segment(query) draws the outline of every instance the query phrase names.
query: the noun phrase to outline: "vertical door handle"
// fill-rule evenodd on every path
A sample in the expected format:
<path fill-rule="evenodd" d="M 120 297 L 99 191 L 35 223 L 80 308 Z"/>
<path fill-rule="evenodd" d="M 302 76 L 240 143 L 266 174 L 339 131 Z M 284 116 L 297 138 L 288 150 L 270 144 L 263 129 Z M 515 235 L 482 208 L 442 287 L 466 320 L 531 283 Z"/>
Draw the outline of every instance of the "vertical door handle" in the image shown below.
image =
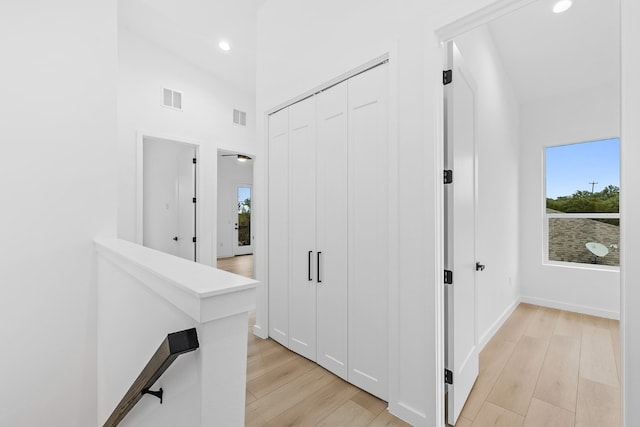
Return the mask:
<path fill-rule="evenodd" d="M 322 252 L 318 251 L 317 254 L 317 283 L 322 283 L 320 272 L 321 268 L 320 263 L 320 257 Z"/>
<path fill-rule="evenodd" d="M 308 281 L 312 281 L 313 280 L 312 276 L 311 265 L 312 259 L 312 255 L 313 251 L 308 251 Z"/>

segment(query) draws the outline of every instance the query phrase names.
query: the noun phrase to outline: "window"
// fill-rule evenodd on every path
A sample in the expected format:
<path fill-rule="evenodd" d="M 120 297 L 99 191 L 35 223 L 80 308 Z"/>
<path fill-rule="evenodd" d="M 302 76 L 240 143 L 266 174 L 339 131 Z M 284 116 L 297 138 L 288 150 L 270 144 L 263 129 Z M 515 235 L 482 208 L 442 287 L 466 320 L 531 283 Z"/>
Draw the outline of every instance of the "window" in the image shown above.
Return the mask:
<path fill-rule="evenodd" d="M 620 157 L 619 138 L 610 139 L 545 148 L 546 208 L 545 212 L 546 260 L 551 263 L 560 262 L 619 266 L 619 230 L 620 220 L 619 207 Z"/>

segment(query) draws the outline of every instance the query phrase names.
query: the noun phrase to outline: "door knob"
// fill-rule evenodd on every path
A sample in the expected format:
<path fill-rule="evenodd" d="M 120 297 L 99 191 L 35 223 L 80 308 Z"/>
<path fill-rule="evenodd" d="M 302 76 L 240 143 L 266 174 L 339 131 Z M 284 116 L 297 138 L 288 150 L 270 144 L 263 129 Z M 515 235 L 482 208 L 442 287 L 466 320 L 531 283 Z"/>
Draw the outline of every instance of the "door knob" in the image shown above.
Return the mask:
<path fill-rule="evenodd" d="M 484 271 L 485 267 L 485 265 L 481 264 L 479 263 L 481 262 L 476 262 L 476 271 Z"/>
<path fill-rule="evenodd" d="M 179 239 L 177 236 L 173 237 L 172 241 L 173 240 L 177 242 Z"/>

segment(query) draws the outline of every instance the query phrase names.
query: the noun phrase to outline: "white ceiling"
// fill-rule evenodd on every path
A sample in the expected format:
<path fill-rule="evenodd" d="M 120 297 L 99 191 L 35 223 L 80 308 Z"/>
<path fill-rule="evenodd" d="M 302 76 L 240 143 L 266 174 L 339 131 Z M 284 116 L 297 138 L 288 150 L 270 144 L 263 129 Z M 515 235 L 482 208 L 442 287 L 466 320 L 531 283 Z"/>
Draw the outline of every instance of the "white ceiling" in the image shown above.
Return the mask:
<path fill-rule="evenodd" d="M 551 9 L 556 0 L 538 0 L 487 25 L 520 102 L 524 102 L 605 84 L 617 84 L 619 76 L 619 0 L 574 0 L 574 6 L 563 14 L 552 14 Z M 119 0 L 119 20 L 121 25 L 157 43 L 185 59 L 207 70 L 220 79 L 255 96 L 256 43 L 257 39 L 256 23 L 258 9 L 268 0 Z M 233 48 L 230 52 L 222 52 L 217 45 L 222 38 L 227 39 Z"/>
<path fill-rule="evenodd" d="M 572 8 L 561 14 L 553 14 L 551 9 L 556 0 L 538 0 L 519 10 L 490 23 L 488 27 L 503 62 L 504 67 L 520 102 L 526 102 L 564 93 L 576 92 L 591 87 L 609 84 L 617 86 L 620 72 L 619 41 L 619 0 L 575 0 Z"/>
<path fill-rule="evenodd" d="M 119 25 L 139 34 L 169 50 L 188 61 L 210 72 L 216 77 L 252 95 L 255 94 L 256 47 L 257 35 L 256 27 L 258 9 L 268 0 L 119 0 Z M 225 52 L 218 47 L 220 39 L 227 39 L 231 46 L 231 51 Z"/>

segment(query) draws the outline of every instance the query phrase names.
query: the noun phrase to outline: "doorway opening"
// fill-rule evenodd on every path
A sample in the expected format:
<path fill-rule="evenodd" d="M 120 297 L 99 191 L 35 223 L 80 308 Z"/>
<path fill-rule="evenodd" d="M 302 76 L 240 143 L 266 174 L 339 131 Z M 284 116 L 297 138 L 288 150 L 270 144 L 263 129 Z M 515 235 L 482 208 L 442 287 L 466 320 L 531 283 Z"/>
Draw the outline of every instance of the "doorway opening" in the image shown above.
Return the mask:
<path fill-rule="evenodd" d="M 533 416 L 565 417 L 571 425 L 589 417 L 607 417 L 603 425 L 619 425 L 621 369 L 619 336 L 620 298 L 620 270 L 616 267 L 605 268 L 588 263 L 550 263 L 545 231 L 550 216 L 546 207 L 544 169 L 545 150 L 574 141 L 592 141 L 620 137 L 620 113 L 619 2 L 580 1 L 563 13 L 554 13 L 551 0 L 519 1 L 515 0 L 460 20 L 438 32 L 442 43 L 453 42 L 458 47 L 477 84 L 476 150 L 473 157 L 460 157 L 453 169 L 453 186 L 457 185 L 461 167 L 476 174 L 476 263 L 448 259 L 451 244 L 455 244 L 460 228 L 445 233 L 445 270 L 453 264 L 453 289 L 465 285 L 464 274 L 472 275 L 474 309 L 462 308 L 473 321 L 471 337 L 468 328 L 456 331 L 456 322 L 444 320 L 442 352 L 448 360 L 460 337 L 468 345 L 459 352 L 462 367 L 468 362 L 467 355 L 479 354 L 479 375 L 471 384 L 470 398 L 454 396 L 455 407 L 452 414 L 452 392 L 469 384 L 457 363 L 444 362 L 443 371 L 448 368 L 446 389 L 449 411 L 444 418 L 451 426 L 461 419 L 469 424 L 502 410 L 516 424 Z M 606 179 L 595 176 L 583 180 L 584 187 L 570 188 L 570 193 L 596 195 L 595 183 Z M 590 235 L 584 242 L 571 242 L 593 260 L 588 251 L 597 239 Z M 462 79 L 453 65 L 445 64 L 444 70 L 453 69 L 453 86 Z M 459 308 L 446 289 L 446 308 Z M 613 213 L 597 214 L 612 223 L 619 225 Z M 609 252 L 619 250 L 617 242 L 608 242 Z M 590 401 L 597 394 L 608 399 Z M 567 369 L 552 373 L 558 365 Z M 592 169 L 590 175 L 599 173 L 601 168 Z M 455 137 L 445 128 L 446 138 Z M 450 110 L 445 99 L 444 114 Z M 452 121 L 460 119 L 454 110 Z M 597 359 L 597 369 L 589 370 Z M 452 219 L 447 211 L 445 223 Z M 450 204 L 445 194 L 445 207 Z"/>
<path fill-rule="evenodd" d="M 140 213 L 138 218 L 140 243 L 144 246 L 187 259 L 196 262 L 198 257 L 197 235 L 197 146 L 179 141 L 142 135 L 141 148 L 142 166 L 140 183 L 142 192 Z"/>
<path fill-rule="evenodd" d="M 249 262 L 253 266 L 254 231 L 252 214 L 253 194 L 253 176 L 254 156 L 227 150 L 218 150 L 218 189 L 217 250 L 218 268 L 226 269 L 237 264 L 245 274 L 248 270 L 246 266 Z M 235 257 L 247 257 L 241 261 Z"/>

